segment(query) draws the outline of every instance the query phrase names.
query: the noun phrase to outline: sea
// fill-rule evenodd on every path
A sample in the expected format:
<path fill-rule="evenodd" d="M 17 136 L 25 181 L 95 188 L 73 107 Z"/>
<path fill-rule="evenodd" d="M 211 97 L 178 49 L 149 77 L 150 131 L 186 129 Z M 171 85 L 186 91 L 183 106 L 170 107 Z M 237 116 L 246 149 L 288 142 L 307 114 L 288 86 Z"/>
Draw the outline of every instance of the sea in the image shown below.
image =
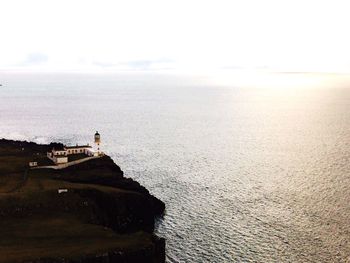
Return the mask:
<path fill-rule="evenodd" d="M 60 142 L 73 145 L 93 142 L 93 135 L 97 130 L 101 135 L 101 149 L 113 158 L 127 176 L 135 179 L 166 204 L 165 215 L 156 222 L 156 234 L 166 239 L 166 259 L 168 263 L 183 262 L 350 262 L 350 76 L 341 74 L 227 71 L 223 72 L 205 73 L 155 72 L 101 72 L 95 73 L 69 72 L 51 73 L 0 71 L 0 138 L 34 141 L 38 143 Z"/>

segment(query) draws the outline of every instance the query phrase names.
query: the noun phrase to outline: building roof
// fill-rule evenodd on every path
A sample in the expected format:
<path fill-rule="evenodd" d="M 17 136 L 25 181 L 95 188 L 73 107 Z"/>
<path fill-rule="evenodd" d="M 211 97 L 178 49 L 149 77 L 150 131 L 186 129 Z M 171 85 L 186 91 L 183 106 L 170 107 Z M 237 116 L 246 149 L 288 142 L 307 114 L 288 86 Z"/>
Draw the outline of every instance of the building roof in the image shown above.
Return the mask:
<path fill-rule="evenodd" d="M 91 148 L 91 146 L 89 145 L 79 145 L 75 146 L 65 146 L 65 149 L 76 149 L 87 148 Z"/>
<path fill-rule="evenodd" d="M 67 150 L 65 149 L 58 149 L 54 148 L 53 151 L 58 152 L 64 152 Z"/>
<path fill-rule="evenodd" d="M 87 151 L 92 152 L 98 152 L 94 149 L 92 148 L 88 148 L 90 149 L 87 149 Z"/>

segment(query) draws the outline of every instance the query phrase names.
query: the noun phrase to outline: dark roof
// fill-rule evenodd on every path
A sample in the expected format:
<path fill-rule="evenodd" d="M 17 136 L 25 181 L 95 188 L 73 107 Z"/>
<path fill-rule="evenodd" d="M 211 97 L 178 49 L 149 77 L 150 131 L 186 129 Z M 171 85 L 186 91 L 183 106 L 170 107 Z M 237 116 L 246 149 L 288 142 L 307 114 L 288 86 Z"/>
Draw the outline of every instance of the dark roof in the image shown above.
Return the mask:
<path fill-rule="evenodd" d="M 78 145 L 80 146 L 66 146 L 65 149 L 74 149 L 87 148 L 91 148 L 91 146 L 89 145 L 80 145 L 82 146 Z"/>
<path fill-rule="evenodd" d="M 101 135 L 97 132 L 99 131 L 96 131 L 95 136 L 99 135 L 97 136 Z"/>
<path fill-rule="evenodd" d="M 69 157 L 66 155 L 53 155 L 58 158 L 61 157 Z"/>

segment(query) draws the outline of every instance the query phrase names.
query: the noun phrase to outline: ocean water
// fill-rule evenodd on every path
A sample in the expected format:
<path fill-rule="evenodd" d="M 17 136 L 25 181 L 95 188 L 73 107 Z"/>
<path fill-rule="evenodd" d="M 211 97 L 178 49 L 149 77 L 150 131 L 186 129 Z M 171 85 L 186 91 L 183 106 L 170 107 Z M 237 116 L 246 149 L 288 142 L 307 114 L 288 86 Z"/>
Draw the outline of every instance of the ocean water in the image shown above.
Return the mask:
<path fill-rule="evenodd" d="M 133 178 L 148 188 L 150 192 L 166 203 L 165 217 L 157 221 L 156 234 L 167 238 L 167 262 L 350 262 L 350 78 L 342 75 L 290 74 L 243 75 L 239 73 L 210 76 L 144 73 L 112 74 L 25 73 L 1 72 L 0 80 L 0 137 L 31 140 L 41 143 L 59 141 L 69 144 L 92 142 L 94 132 L 98 130 L 101 135 L 103 148 L 125 172 L 126 176 Z"/>

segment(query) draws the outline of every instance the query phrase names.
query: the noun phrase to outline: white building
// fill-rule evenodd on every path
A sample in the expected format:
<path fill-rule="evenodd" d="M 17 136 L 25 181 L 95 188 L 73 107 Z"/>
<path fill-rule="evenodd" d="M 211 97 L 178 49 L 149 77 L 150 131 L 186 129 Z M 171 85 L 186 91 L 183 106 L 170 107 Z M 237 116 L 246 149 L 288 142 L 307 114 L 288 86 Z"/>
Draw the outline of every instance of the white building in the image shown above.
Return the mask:
<path fill-rule="evenodd" d="M 52 160 L 55 164 L 60 164 L 67 163 L 68 161 L 68 156 L 70 155 L 83 154 L 89 157 L 95 156 L 99 156 L 98 152 L 94 150 L 91 146 L 87 145 L 81 146 L 79 145 L 75 145 L 77 146 L 65 146 L 61 149 L 57 149 L 53 148 L 51 152 L 47 152 L 47 157 Z"/>
<path fill-rule="evenodd" d="M 38 165 L 36 161 L 33 161 L 29 162 L 29 167 L 36 167 Z"/>
<path fill-rule="evenodd" d="M 60 148 L 52 149 L 52 151 L 48 152 L 47 153 L 47 157 L 52 160 L 55 164 L 60 164 L 67 163 L 68 161 L 68 157 L 69 155 L 73 155 L 82 154 L 87 156 L 88 157 L 99 156 L 104 154 L 100 151 L 99 145 L 100 143 L 100 136 L 97 131 L 94 138 L 95 140 L 95 145 L 97 145 L 96 149 L 89 145 L 64 146 Z"/>

